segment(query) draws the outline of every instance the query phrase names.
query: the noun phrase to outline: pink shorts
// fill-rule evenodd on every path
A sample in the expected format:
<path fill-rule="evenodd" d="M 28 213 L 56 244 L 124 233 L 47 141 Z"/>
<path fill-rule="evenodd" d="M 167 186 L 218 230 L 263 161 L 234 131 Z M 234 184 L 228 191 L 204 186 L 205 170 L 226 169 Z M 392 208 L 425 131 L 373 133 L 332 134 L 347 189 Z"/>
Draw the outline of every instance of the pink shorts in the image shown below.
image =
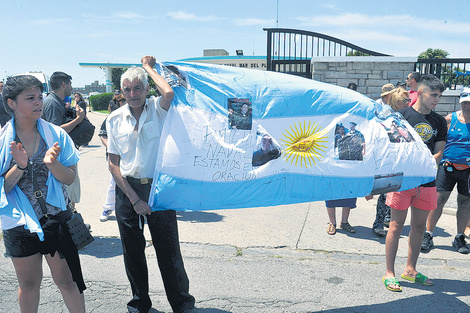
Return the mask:
<path fill-rule="evenodd" d="M 405 210 L 412 206 L 422 210 L 426 210 L 429 211 L 437 209 L 437 196 L 436 187 L 417 187 L 415 188 L 398 192 L 393 192 L 387 193 L 386 200 L 386 204 L 392 208 L 398 210 Z"/>

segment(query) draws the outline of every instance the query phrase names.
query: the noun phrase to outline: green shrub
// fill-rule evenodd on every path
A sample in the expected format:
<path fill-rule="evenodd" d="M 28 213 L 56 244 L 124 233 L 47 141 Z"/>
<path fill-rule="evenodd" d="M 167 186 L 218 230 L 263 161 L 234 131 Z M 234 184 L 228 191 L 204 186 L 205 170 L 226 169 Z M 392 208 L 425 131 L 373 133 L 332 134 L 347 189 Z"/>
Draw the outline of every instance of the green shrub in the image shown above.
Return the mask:
<path fill-rule="evenodd" d="M 113 99 L 114 95 L 113 93 L 102 93 L 104 94 L 94 95 L 89 97 L 89 102 L 91 107 L 93 111 L 107 110 L 108 108 L 109 102 Z"/>
<path fill-rule="evenodd" d="M 152 88 L 149 92 L 149 94 L 145 97 L 150 98 L 152 96 L 156 96 L 156 97 L 160 96 L 160 93 L 157 91 L 153 89 Z"/>

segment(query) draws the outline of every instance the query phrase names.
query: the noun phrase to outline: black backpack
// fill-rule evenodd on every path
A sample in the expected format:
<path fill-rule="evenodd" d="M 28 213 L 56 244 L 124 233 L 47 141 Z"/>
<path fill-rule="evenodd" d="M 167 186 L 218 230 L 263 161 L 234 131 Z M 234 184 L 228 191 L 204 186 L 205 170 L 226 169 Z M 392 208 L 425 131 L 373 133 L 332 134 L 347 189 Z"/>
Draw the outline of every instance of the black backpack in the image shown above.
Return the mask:
<path fill-rule="evenodd" d="M 74 142 L 77 148 L 81 146 L 86 146 L 91 140 L 94 134 L 95 128 L 86 116 L 73 130 L 68 133 Z M 76 112 L 74 108 L 67 108 L 66 115 L 66 123 L 76 118 Z"/>

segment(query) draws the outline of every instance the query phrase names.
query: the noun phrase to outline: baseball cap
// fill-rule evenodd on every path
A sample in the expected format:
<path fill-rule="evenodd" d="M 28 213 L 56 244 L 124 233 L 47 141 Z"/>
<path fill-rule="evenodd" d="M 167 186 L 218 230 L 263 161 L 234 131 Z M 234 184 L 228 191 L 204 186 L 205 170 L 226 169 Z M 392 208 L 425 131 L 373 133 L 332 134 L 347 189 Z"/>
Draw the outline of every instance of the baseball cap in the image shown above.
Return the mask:
<path fill-rule="evenodd" d="M 386 84 L 382 86 L 382 90 L 381 97 L 385 96 L 392 92 L 393 89 L 395 89 L 395 86 L 393 84 L 389 83 L 387 84 Z"/>
<path fill-rule="evenodd" d="M 470 88 L 464 88 L 460 95 L 459 103 L 466 102 L 466 101 L 470 102 Z"/>

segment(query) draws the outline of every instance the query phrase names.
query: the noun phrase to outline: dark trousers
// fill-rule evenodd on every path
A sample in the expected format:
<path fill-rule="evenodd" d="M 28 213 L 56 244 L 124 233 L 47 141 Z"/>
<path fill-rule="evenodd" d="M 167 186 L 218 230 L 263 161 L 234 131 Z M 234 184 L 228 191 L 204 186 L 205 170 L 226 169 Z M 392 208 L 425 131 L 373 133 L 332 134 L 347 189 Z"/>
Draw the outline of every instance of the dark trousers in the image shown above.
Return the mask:
<path fill-rule="evenodd" d="M 189 293 L 189 281 L 184 266 L 179 244 L 176 212 L 172 210 L 157 211 L 147 216 L 147 222 L 151 235 L 166 293 L 169 302 L 174 312 L 180 312 L 194 307 L 195 299 Z M 145 253 L 146 242 L 143 231 L 139 226 L 139 218 L 144 226 L 143 218 L 136 214 L 128 198 L 117 185 L 116 187 L 116 197 L 115 212 L 119 228 L 123 250 L 124 261 L 127 275 L 132 288 L 133 298 L 128 304 L 128 311 L 146 313 L 151 307 L 151 301 L 149 295 L 148 271 Z M 143 201 L 148 201 L 151 184 L 143 185 L 133 182 L 128 182 Z"/>
<path fill-rule="evenodd" d="M 376 218 L 373 224 L 373 229 L 380 228 L 384 229 L 384 222 L 388 215 L 388 217 L 389 217 L 391 213 L 390 208 L 389 206 L 385 204 L 386 200 L 386 194 L 381 194 L 378 199 L 377 201 L 376 212 Z"/>

